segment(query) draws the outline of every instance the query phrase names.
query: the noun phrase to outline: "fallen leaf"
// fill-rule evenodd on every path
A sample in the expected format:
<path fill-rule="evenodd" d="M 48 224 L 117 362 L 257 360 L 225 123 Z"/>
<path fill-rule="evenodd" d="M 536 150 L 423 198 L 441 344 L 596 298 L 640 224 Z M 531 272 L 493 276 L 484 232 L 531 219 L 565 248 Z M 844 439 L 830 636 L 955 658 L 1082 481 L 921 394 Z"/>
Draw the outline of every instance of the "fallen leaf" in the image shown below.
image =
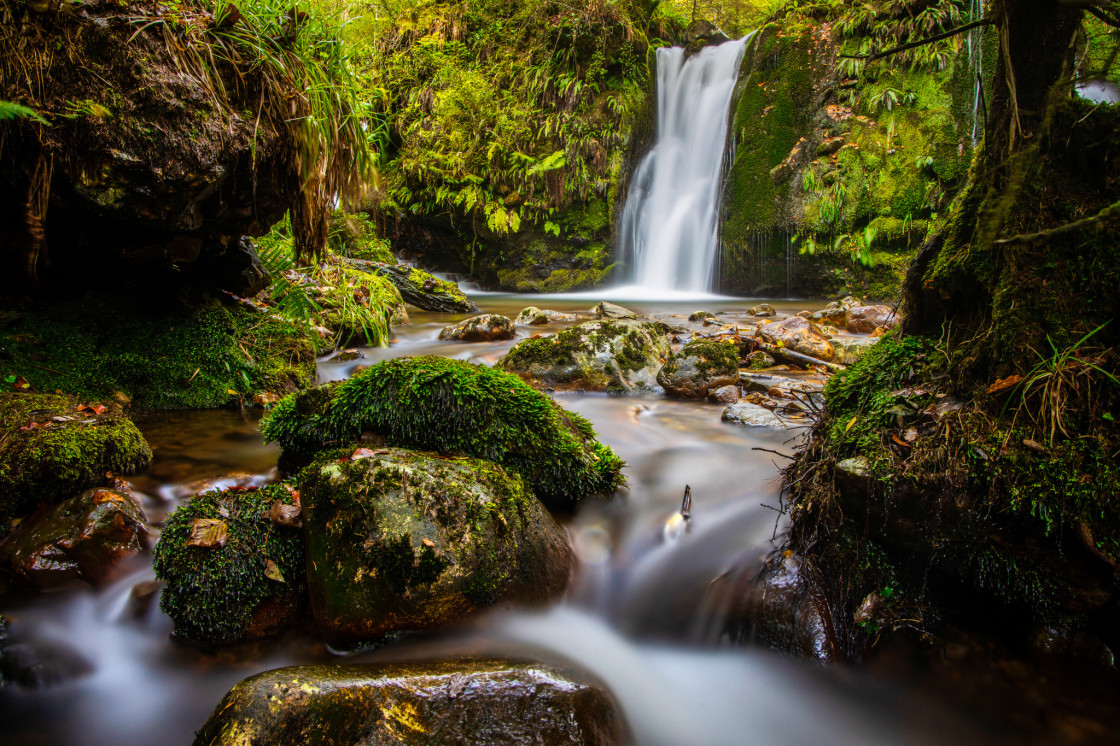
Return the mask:
<path fill-rule="evenodd" d="M 433 548 L 436 546 L 434 542 L 427 538 L 422 538 L 422 544 L 427 547 Z"/>
<path fill-rule="evenodd" d="M 220 519 L 196 518 L 192 523 L 191 535 L 186 542 L 186 546 L 212 547 L 217 546 L 224 546 L 228 537 L 228 527 L 225 521 Z"/>
<path fill-rule="evenodd" d="M 1021 375 L 1015 374 L 1002 379 L 998 379 L 986 389 L 986 393 L 990 395 L 998 393 L 1014 387 L 1024 379 Z"/>
<path fill-rule="evenodd" d="M 114 503 L 124 503 L 125 501 L 121 496 L 110 490 L 97 490 L 93 495 L 93 497 L 95 504 Z"/>
<path fill-rule="evenodd" d="M 55 416 L 51 418 L 53 422 L 67 422 L 74 421 L 74 417 L 64 416 Z"/>
<path fill-rule="evenodd" d="M 270 406 L 275 403 L 281 398 L 277 395 L 269 392 L 262 392 L 254 395 L 254 403 L 259 406 L 265 407 Z"/>
<path fill-rule="evenodd" d="M 902 447 L 911 448 L 912 446 L 908 443 L 902 439 L 897 436 L 892 434 L 891 438 L 893 442 Z"/>
<path fill-rule="evenodd" d="M 268 559 L 266 561 L 265 575 L 268 579 L 282 583 L 286 582 L 278 566 L 271 560 Z"/>
<path fill-rule="evenodd" d="M 1041 444 L 1034 440 L 1029 438 L 1023 440 L 1023 445 L 1033 450 L 1040 452 L 1047 452 L 1047 448 Z"/>
<path fill-rule="evenodd" d="M 238 396 L 242 395 L 238 391 L 231 389 L 227 389 L 227 394 L 234 396 Z"/>
<path fill-rule="evenodd" d="M 903 437 L 908 443 L 912 443 L 916 440 L 918 436 L 918 431 L 914 428 L 909 428 L 906 432 Z"/>
<path fill-rule="evenodd" d="M 298 528 L 302 526 L 301 509 L 299 505 L 289 505 L 284 503 L 278 499 L 272 505 L 270 511 L 270 519 L 277 525 L 294 528 Z"/>
<path fill-rule="evenodd" d="M 359 447 L 351 454 L 350 459 L 353 460 L 358 460 L 371 457 L 377 454 L 378 452 L 368 448 L 363 447 Z"/>
<path fill-rule="evenodd" d="M 847 424 L 845 428 L 845 433 L 852 428 L 858 419 L 858 415 L 852 417 L 850 421 Z"/>
<path fill-rule="evenodd" d="M 30 384 L 23 376 L 18 376 L 15 380 L 13 384 L 13 388 L 17 390 L 27 390 L 31 388 Z"/>

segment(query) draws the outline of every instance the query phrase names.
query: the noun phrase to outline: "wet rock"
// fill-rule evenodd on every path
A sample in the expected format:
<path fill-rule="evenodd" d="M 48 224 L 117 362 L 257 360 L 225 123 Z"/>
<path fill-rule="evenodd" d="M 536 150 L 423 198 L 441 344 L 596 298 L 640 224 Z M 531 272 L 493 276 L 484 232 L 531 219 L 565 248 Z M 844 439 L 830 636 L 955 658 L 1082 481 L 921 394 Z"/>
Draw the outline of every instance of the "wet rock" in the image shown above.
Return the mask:
<path fill-rule="evenodd" d="M 742 394 L 741 390 L 737 384 L 724 386 L 710 390 L 707 397 L 714 402 L 724 404 L 733 404 L 739 401 Z"/>
<path fill-rule="evenodd" d="M 135 584 L 130 591 L 127 608 L 128 615 L 136 620 L 146 617 L 154 607 L 159 597 L 160 592 L 164 585 L 160 580 L 146 580 Z"/>
<path fill-rule="evenodd" d="M 679 353 L 672 353 L 657 375 L 657 381 L 669 394 L 688 399 L 704 399 L 710 390 L 738 384 L 738 349 L 734 342 L 699 339 L 686 344 Z"/>
<path fill-rule="evenodd" d="M 28 689 L 59 684 L 89 673 L 92 669 L 91 664 L 78 651 L 59 641 L 53 641 L 50 645 L 15 643 L 9 637 L 8 620 L 0 614 L 0 689 L 9 686 L 14 686 Z"/>
<path fill-rule="evenodd" d="M 430 744 L 435 743 L 577 745 L 605 746 L 623 742 L 622 727 L 607 691 L 586 677 L 544 665 L 520 661 L 467 659 L 424 663 L 288 667 L 262 673 L 238 683 L 218 705 L 197 736 L 196 745 L 251 744 L 258 746 L 297 744 Z"/>
<path fill-rule="evenodd" d="M 824 309 L 810 314 L 809 318 L 813 323 L 843 328 L 847 326 L 850 309 L 861 306 L 859 299 L 848 296 L 840 300 L 829 303 Z"/>
<path fill-rule="evenodd" d="M 106 576 L 115 560 L 139 552 L 147 535 L 146 519 L 140 507 L 132 496 L 126 492 L 97 488 L 39 512 L 21 522 L 0 545 L 0 564 L 17 583 L 39 589 L 49 589 L 79 578 L 95 584 Z"/>
<path fill-rule="evenodd" d="M 106 472 L 130 473 L 149 463 L 152 453 L 142 434 L 130 420 L 114 409 L 105 409 L 95 404 L 93 410 L 76 399 L 59 395 L 10 393 L 0 395 L 0 525 L 15 517 L 28 515 L 40 504 L 52 504 L 104 483 Z"/>
<path fill-rule="evenodd" d="M 390 281 L 397 289 L 405 302 L 423 310 L 450 313 L 466 313 L 479 311 L 478 306 L 468 299 L 455 282 L 439 279 L 420 269 L 402 264 L 392 264 L 348 259 L 348 263 L 359 266 L 368 271 L 380 274 Z"/>
<path fill-rule="evenodd" d="M 697 311 L 692 313 L 688 317 L 689 322 L 699 322 L 706 326 L 718 325 L 722 322 L 712 313 L 705 311 Z"/>
<path fill-rule="evenodd" d="M 834 338 L 830 340 L 835 352 L 834 362 L 844 365 L 853 365 L 864 355 L 869 348 L 879 341 L 878 337 L 867 337 L 865 338 Z"/>
<path fill-rule="evenodd" d="M 859 306 L 849 309 L 846 327 L 849 332 L 867 334 L 874 332 L 879 327 L 891 328 L 899 324 L 892 308 L 885 305 L 875 305 L 873 306 Z"/>
<path fill-rule="evenodd" d="M 365 358 L 365 354 L 357 349 L 345 349 L 336 354 L 333 360 L 339 362 L 349 362 Z M 278 396 L 268 403 L 274 403 L 278 398 Z"/>
<path fill-rule="evenodd" d="M 573 314 L 569 314 L 550 310 L 543 310 L 533 306 L 523 309 L 515 320 L 515 323 L 519 325 L 544 325 L 550 323 L 555 323 L 572 322 L 577 320 L 577 316 Z"/>
<path fill-rule="evenodd" d="M 808 320 L 794 315 L 779 322 L 758 326 L 757 333 L 759 337 L 769 344 L 786 348 L 825 361 L 831 361 L 834 356 L 834 350 L 828 339 Z"/>
<path fill-rule="evenodd" d="M 723 412 L 721 420 L 744 426 L 764 427 L 775 429 L 785 429 L 791 426 L 789 422 L 781 418 L 768 409 L 746 402 L 741 402 L 728 406 Z"/>
<path fill-rule="evenodd" d="M 299 530 L 276 524 L 271 517 L 271 506 L 278 500 L 286 504 L 295 504 L 295 497 L 285 484 L 275 484 L 256 490 L 234 489 L 197 495 L 170 515 L 153 552 L 153 568 L 157 577 L 166 583 L 159 606 L 174 622 L 173 638 L 196 645 L 215 646 L 268 636 L 297 622 L 305 603 L 305 567 L 303 543 Z"/>
<path fill-rule="evenodd" d="M 456 325 L 443 328 L 438 336 L 440 340 L 468 342 L 486 342 L 513 339 L 516 335 L 513 321 L 507 317 L 495 314 L 484 314 L 463 321 Z"/>
<path fill-rule="evenodd" d="M 747 310 L 749 315 L 759 317 L 772 317 L 776 315 L 776 311 L 772 305 L 767 303 L 762 303 Z"/>
<path fill-rule="evenodd" d="M 517 374 L 535 386 L 565 390 L 608 391 L 616 392 L 649 391 L 657 388 L 657 374 L 671 350 L 668 335 L 662 326 L 655 323 L 626 320 L 603 320 L 582 323 L 550 336 L 519 342 L 498 364 L 502 369 Z"/>
<path fill-rule="evenodd" d="M 612 493 L 623 480 L 620 472 L 624 464 L 610 449 L 595 440 L 594 429 L 586 419 L 571 413 L 515 376 L 494 368 L 431 356 L 388 360 L 342 381 L 307 390 L 279 402 L 262 424 L 263 434 L 283 447 L 282 459 L 289 464 L 306 465 L 317 452 L 330 445 L 380 439 L 383 444 L 449 453 L 456 452 L 491 460 L 520 475 L 539 498 L 552 507 L 570 507 L 588 495 Z"/>
<path fill-rule="evenodd" d="M 618 305 L 604 301 L 599 303 L 591 309 L 590 313 L 597 319 L 628 320 L 635 320 L 639 317 L 635 312 Z"/>
<path fill-rule="evenodd" d="M 776 363 L 773 357 L 764 351 L 760 350 L 756 350 L 748 355 L 746 359 L 749 367 L 756 370 L 773 367 Z"/>
<path fill-rule="evenodd" d="M 572 557 L 564 533 L 520 479 L 491 462 L 467 458 L 446 459 L 398 449 L 360 449 L 350 461 L 321 460 L 301 473 L 300 491 L 304 505 L 310 607 L 320 628 L 334 639 L 376 639 L 390 632 L 443 626 L 484 607 L 502 603 L 544 602 L 562 593 L 567 584 Z"/>

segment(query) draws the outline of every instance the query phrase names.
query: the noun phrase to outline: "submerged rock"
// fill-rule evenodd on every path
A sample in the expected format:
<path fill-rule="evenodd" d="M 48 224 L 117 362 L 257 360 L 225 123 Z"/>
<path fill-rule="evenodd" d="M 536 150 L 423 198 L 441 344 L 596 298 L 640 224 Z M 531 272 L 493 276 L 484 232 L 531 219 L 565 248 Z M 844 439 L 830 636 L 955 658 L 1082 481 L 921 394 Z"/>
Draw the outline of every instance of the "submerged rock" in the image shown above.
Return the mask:
<path fill-rule="evenodd" d="M 254 744 L 258 746 L 301 744 L 312 746 L 335 744 L 427 744 L 440 743 L 573 745 L 606 746 L 623 742 L 622 727 L 607 691 L 583 676 L 540 664 L 508 660 L 465 659 L 426 663 L 287 667 L 259 674 L 239 682 L 221 701 L 194 740 L 197 746 Z"/>
<path fill-rule="evenodd" d="M 486 342 L 513 339 L 516 335 L 513 321 L 504 316 L 493 314 L 485 314 L 465 320 L 456 325 L 446 327 L 439 333 L 439 339 L 444 340 L 468 342 Z"/>
<path fill-rule="evenodd" d="M 517 377 L 492 368 L 431 356 L 390 360 L 357 373 L 349 379 L 296 394 L 277 403 L 262 425 L 264 435 L 285 448 L 284 459 L 306 462 L 327 444 L 356 443 L 366 434 L 380 436 L 391 446 L 461 453 L 491 461 L 519 474 L 532 491 L 548 505 L 567 506 L 592 494 L 610 494 L 623 482 L 621 461 L 612 450 L 596 441 L 593 427 L 584 417 L 567 411 Z"/>
<path fill-rule="evenodd" d="M 656 375 L 671 351 L 668 333 L 657 323 L 624 320 L 618 321 L 600 320 L 577 325 L 551 336 L 525 340 L 517 344 L 498 364 L 503 369 L 517 374 L 535 385 L 552 389 L 620 392 L 652 390 L 657 387 Z"/>
<path fill-rule="evenodd" d="M 829 340 L 810 321 L 798 316 L 793 316 L 778 322 L 758 326 L 757 335 L 769 344 L 786 348 L 825 361 L 831 361 L 834 355 L 834 350 Z"/>
<path fill-rule="evenodd" d="M 723 421 L 745 426 L 764 427 L 775 429 L 785 429 L 791 426 L 789 421 L 783 419 L 770 410 L 752 403 L 743 401 L 729 406 L 723 411 L 722 417 Z"/>
<path fill-rule="evenodd" d="M 301 474 L 300 491 L 305 507 L 305 528 L 310 606 L 319 627 L 334 639 L 375 639 L 393 631 L 431 628 L 451 623 L 482 607 L 511 602 L 543 602 L 562 594 L 567 584 L 572 557 L 564 532 L 518 478 L 491 462 L 475 459 L 438 457 L 404 450 L 359 448 L 348 461 L 321 459 Z"/>
<path fill-rule="evenodd" d="M 592 308 L 589 312 L 597 319 L 632 320 L 638 319 L 638 314 L 624 307 L 604 301 L 602 301 Z"/>
<path fill-rule="evenodd" d="M 88 406 L 71 397 L 43 394 L 10 393 L 0 395 L 0 526 L 12 518 L 28 515 L 40 504 L 52 504 L 105 482 L 106 472 L 130 473 L 149 463 L 152 453 L 142 434 L 126 416 L 98 405 Z"/>
<path fill-rule="evenodd" d="M 696 399 L 705 398 L 711 390 L 731 385 L 737 385 L 739 353 L 737 345 L 730 341 L 698 339 L 687 343 L 680 352 L 672 354 L 657 375 L 657 381 L 669 393 L 683 398 Z"/>
<path fill-rule="evenodd" d="M 175 622 L 174 638 L 197 645 L 221 645 L 267 636 L 296 622 L 305 603 L 305 568 L 303 542 L 298 530 L 274 521 L 271 507 L 278 501 L 283 505 L 297 504 L 292 492 L 282 483 L 255 490 L 231 490 L 198 494 L 169 517 L 153 552 L 153 568 L 157 577 L 166 583 L 159 606 Z"/>
<path fill-rule="evenodd" d="M 93 489 L 38 513 L 20 523 L 0 545 L 0 564 L 18 583 L 39 589 L 47 589 L 79 578 L 94 583 L 104 578 L 115 560 L 138 552 L 147 535 L 146 519 L 140 507 L 132 496 L 119 490 Z"/>

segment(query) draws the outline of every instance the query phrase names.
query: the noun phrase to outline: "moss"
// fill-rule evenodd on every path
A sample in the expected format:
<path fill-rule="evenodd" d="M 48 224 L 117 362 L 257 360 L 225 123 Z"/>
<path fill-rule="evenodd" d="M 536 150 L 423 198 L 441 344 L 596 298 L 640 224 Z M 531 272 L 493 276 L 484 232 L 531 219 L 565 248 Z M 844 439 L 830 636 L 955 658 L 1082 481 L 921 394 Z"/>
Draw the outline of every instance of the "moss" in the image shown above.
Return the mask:
<path fill-rule="evenodd" d="M 333 442 L 355 441 L 368 430 L 385 436 L 392 445 L 449 452 L 459 451 L 495 462 L 518 473 L 542 500 L 566 503 L 594 494 L 609 494 L 624 481 L 620 471 L 624 463 L 607 447 L 597 442 L 591 424 L 579 415 L 569 413 L 513 375 L 482 366 L 435 357 L 417 357 L 383 362 L 345 381 L 288 398 L 276 405 L 261 427 L 266 437 L 294 453 L 310 454 Z"/>
<path fill-rule="evenodd" d="M 320 307 L 319 322 L 333 333 L 333 338 L 320 343 L 317 351 L 321 352 L 355 343 L 370 347 L 387 346 L 392 326 L 407 321 L 408 317 L 401 294 L 393 283 L 384 276 L 340 265 L 322 271 L 322 283 L 316 301 Z M 444 283 L 455 289 L 459 293 L 454 283 Z"/>
<path fill-rule="evenodd" d="M 39 503 L 54 503 L 74 496 L 86 489 L 104 484 L 106 472 L 128 474 L 148 464 L 152 453 L 145 439 L 133 423 L 116 410 L 99 415 L 89 411 L 78 411 L 79 401 L 68 396 L 18 393 L 0 394 L 0 525 L 13 518 L 28 515 Z M 29 430 L 33 423 L 40 425 Z"/>
<path fill-rule="evenodd" d="M 60 391 L 90 399 L 126 398 L 138 407 L 149 410 L 217 407 L 244 401 L 259 392 L 286 393 L 311 384 L 316 376 L 313 347 L 306 330 L 241 306 L 227 307 L 214 302 L 188 311 L 146 308 L 123 299 L 94 298 L 8 315 L 0 324 L 0 359 L 5 370 L 25 377 L 36 390 Z"/>
<path fill-rule="evenodd" d="M 274 632 L 297 621 L 303 603 L 306 571 L 303 546 L 299 530 L 274 524 L 268 512 L 276 499 L 290 505 L 294 503 L 291 491 L 282 483 L 257 490 L 234 490 L 198 494 L 169 517 L 153 552 L 153 567 L 157 577 L 167 583 L 161 595 L 160 607 L 175 623 L 174 637 L 198 645 L 224 645 Z M 199 519 L 219 520 L 226 526 L 227 538 L 222 546 L 188 546 L 194 522 Z M 283 582 L 266 577 L 267 562 L 274 562 L 283 578 Z"/>
<path fill-rule="evenodd" d="M 738 369 L 739 357 L 738 347 L 733 341 L 723 340 L 695 339 L 686 344 L 679 354 L 683 356 L 695 357 L 700 359 L 696 367 L 702 374 L 713 370 L 722 371 Z"/>

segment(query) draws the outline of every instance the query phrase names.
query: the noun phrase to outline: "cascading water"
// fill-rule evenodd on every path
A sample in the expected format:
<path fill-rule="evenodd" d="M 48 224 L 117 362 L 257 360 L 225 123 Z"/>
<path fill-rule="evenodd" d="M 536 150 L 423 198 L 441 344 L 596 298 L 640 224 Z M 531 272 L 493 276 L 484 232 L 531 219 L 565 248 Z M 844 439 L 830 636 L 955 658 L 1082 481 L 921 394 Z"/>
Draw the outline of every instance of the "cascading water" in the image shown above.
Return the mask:
<path fill-rule="evenodd" d="M 717 222 L 722 162 L 724 157 L 730 102 L 747 38 L 704 49 L 686 61 L 683 48 L 657 50 L 658 90 L 657 141 L 634 173 L 619 229 L 619 256 L 630 258 L 633 282 L 645 292 L 682 291 L 692 293 L 710 292 L 719 249 Z"/>

